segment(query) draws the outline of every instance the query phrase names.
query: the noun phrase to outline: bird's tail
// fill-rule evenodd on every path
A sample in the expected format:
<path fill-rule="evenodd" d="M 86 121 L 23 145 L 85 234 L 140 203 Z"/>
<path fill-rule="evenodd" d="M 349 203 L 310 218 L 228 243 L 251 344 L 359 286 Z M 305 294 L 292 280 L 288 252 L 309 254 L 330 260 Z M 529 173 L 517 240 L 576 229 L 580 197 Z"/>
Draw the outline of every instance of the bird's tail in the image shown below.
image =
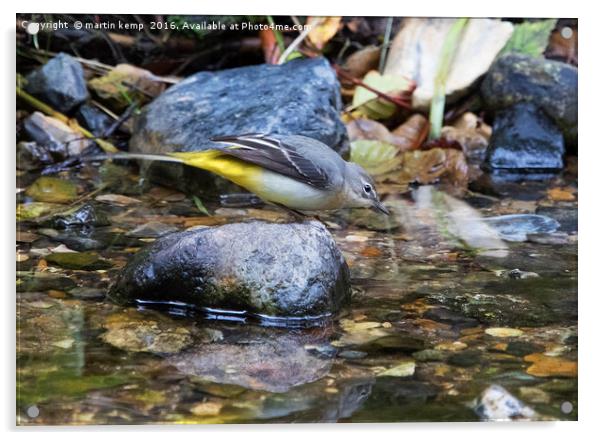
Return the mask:
<path fill-rule="evenodd" d="M 116 159 L 127 160 L 141 160 L 180 163 L 200 168 L 204 168 L 208 161 L 222 154 L 219 150 L 202 150 L 204 151 L 186 152 L 180 152 L 168 153 L 164 155 L 160 154 L 131 153 L 125 152 L 88 156 L 82 156 L 81 160 L 87 161 L 108 160 Z"/>

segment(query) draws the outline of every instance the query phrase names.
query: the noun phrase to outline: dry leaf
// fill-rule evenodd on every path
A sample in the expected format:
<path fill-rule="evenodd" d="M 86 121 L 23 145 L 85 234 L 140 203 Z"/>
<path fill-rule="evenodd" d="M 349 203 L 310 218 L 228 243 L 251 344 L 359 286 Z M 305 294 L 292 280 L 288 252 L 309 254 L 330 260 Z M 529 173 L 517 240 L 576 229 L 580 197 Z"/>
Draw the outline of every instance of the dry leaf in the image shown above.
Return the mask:
<path fill-rule="evenodd" d="M 363 78 L 369 71 L 377 68 L 380 57 L 381 50 L 378 46 L 367 46 L 357 51 L 348 57 L 343 67 L 350 75 L 356 78 Z"/>
<path fill-rule="evenodd" d="M 554 201 L 574 201 L 576 198 L 574 194 L 574 190 L 571 188 L 558 188 L 554 188 L 548 189 L 547 194 L 550 199 Z"/>
<path fill-rule="evenodd" d="M 419 148 L 424 141 L 428 133 L 429 124 L 425 117 L 419 113 L 411 116 L 408 120 L 391 132 L 381 123 L 368 119 L 361 118 L 350 121 L 346 126 L 349 137 L 352 142 L 356 140 L 376 140 L 396 146 L 401 151 L 407 151 Z"/>
<path fill-rule="evenodd" d="M 264 59 L 267 64 L 276 64 L 281 54 L 273 29 L 263 29 L 259 31 L 259 35 L 264 56 Z"/>
<path fill-rule="evenodd" d="M 479 162 L 483 160 L 487 146 L 488 146 L 492 131 L 491 127 L 483 122 L 473 113 L 467 112 L 460 117 L 452 126 L 446 126 L 442 128 L 441 137 L 449 142 L 454 141 L 458 142 L 461 146 L 468 159 L 473 159 Z"/>
<path fill-rule="evenodd" d="M 308 17 L 307 22 L 312 28 L 308 35 L 308 38 L 317 49 L 321 50 L 326 44 L 337 32 L 342 19 L 342 17 Z"/>
<path fill-rule="evenodd" d="M 104 202 L 115 205 L 120 206 L 127 206 L 135 204 L 140 204 L 141 202 L 140 200 L 133 198 L 117 194 L 107 194 L 103 195 L 96 196 L 96 201 Z"/>
<path fill-rule="evenodd" d="M 385 119 L 391 116 L 395 113 L 397 106 L 391 102 L 381 98 L 375 93 L 361 86 L 356 86 L 351 108 L 356 109 L 366 116 L 371 119 Z M 400 75 L 381 75 L 377 70 L 371 70 L 363 79 L 363 83 L 375 90 L 396 99 L 405 100 L 414 88 L 414 82 Z"/>
<path fill-rule="evenodd" d="M 449 183 L 458 188 L 462 189 L 466 188 L 468 181 L 468 168 L 464 154 L 460 151 L 452 149 L 433 148 L 425 151 L 420 150 L 405 152 L 402 157 L 402 165 L 401 180 L 408 182 L 417 182 L 423 184 L 433 183 L 439 181 Z"/>

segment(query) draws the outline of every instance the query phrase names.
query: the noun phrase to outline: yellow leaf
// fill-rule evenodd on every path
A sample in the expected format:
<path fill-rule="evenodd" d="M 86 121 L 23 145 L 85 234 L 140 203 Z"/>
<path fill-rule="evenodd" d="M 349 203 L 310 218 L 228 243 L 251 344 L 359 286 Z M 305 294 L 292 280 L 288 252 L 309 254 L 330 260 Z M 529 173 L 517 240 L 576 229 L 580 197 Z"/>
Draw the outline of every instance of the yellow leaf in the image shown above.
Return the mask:
<path fill-rule="evenodd" d="M 335 35 L 338 30 L 342 17 L 308 17 L 307 24 L 313 27 L 307 36 L 311 42 L 316 48 L 321 50 L 331 38 Z"/>

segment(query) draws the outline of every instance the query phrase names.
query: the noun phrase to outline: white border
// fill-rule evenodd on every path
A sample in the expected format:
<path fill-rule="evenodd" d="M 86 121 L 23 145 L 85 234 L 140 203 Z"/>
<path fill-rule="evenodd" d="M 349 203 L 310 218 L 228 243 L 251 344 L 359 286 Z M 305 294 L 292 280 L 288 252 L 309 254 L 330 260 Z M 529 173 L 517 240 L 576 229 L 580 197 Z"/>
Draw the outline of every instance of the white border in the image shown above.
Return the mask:
<path fill-rule="evenodd" d="M 175 435 L 211 436 L 245 438 L 305 438 L 322 434 L 342 436 L 361 439 L 378 437 L 403 436 L 419 439 L 437 437 L 446 439 L 501 439 L 543 436 L 548 439 L 588 438 L 596 429 L 602 407 L 600 384 L 601 366 L 600 322 L 602 311 L 598 287 L 600 254 L 600 210 L 594 209 L 601 199 L 602 185 L 602 146 L 600 130 L 602 126 L 602 101 L 600 94 L 602 71 L 600 48 L 602 17 L 594 7 L 595 2 L 557 1 L 530 2 L 523 0 L 486 1 L 454 0 L 444 2 L 406 1 L 384 1 L 264 0 L 237 2 L 226 0 L 197 2 L 177 0 L 165 1 L 126 2 L 122 0 L 84 1 L 45 0 L 39 1 L 28 0 L 17 2 L 2 1 L 3 38 L 2 103 L 5 110 L 2 120 L 3 150 L 12 159 L 4 161 L 2 204 L 5 208 L 1 261 L 4 305 L 4 356 L 1 361 L 4 397 L 1 401 L 2 426 L 11 436 L 18 432 L 29 438 L 60 438 L 85 433 L 86 438 L 104 438 L 108 435 L 144 431 L 145 436 L 164 439 L 168 431 L 176 431 Z M 268 425 L 169 427 L 162 426 L 67 428 L 15 428 L 14 371 L 15 350 L 14 333 L 14 148 L 14 119 L 15 100 L 13 92 L 15 74 L 14 33 L 16 12 L 58 12 L 95 13 L 268 14 L 276 15 L 441 16 L 578 17 L 579 21 L 580 169 L 580 216 L 579 226 L 581 238 L 579 261 L 579 338 L 580 352 L 579 375 L 579 422 L 551 423 L 480 424 L 455 423 L 318 425 Z"/>

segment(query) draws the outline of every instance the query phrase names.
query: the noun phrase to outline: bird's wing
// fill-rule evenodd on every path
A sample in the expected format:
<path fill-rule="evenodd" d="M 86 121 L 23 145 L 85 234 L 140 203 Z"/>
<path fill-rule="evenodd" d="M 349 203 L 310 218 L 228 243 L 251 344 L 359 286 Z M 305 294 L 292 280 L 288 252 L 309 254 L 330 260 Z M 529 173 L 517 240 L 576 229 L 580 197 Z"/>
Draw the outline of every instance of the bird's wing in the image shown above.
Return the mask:
<path fill-rule="evenodd" d="M 301 154 L 293 144 L 287 143 L 285 139 L 256 134 L 213 137 L 212 141 L 229 144 L 234 147 L 221 150 L 225 153 L 275 172 L 292 178 L 320 189 L 325 189 L 332 185 L 326 170 L 313 160 Z"/>

